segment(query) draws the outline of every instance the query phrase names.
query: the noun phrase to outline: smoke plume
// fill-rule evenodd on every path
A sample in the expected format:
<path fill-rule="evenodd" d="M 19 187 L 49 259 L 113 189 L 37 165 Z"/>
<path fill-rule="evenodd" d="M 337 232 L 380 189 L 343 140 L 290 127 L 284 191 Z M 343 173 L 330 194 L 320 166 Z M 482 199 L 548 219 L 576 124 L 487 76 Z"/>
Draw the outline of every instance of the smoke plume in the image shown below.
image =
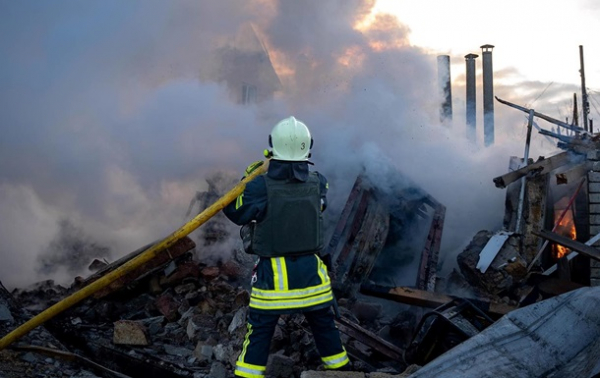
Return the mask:
<path fill-rule="evenodd" d="M 307 124 L 314 135 L 313 162 L 330 181 L 330 207 L 326 213 L 327 224 L 335 224 L 356 175 L 365 167 L 383 188 L 394 169 L 399 169 L 447 207 L 443 253 L 449 253 L 467 243 L 478 229 L 494 229 L 501 224 L 504 192 L 493 187 L 492 177 L 505 173 L 509 155 L 522 155 L 523 115 L 497 110 L 497 145 L 486 149 L 466 142 L 463 120 L 458 117 L 450 128 L 439 125 L 440 98 L 437 94 L 435 57 L 410 43 L 410 30 L 392 15 L 379 15 L 370 26 L 361 26 L 375 1 L 343 0 L 320 2 L 286 0 L 156 1 L 112 1 L 84 2 L 65 0 L 50 3 L 26 1 L 0 3 L 0 124 L 3 132 L 0 141 L 0 279 L 8 286 L 21 286 L 54 274 L 53 268 L 36 271 L 39 259 L 64 267 L 60 260 L 48 259 L 46 253 L 64 241 L 65 230 L 74 230 L 79 243 L 96 246 L 116 258 L 167 235 L 182 225 L 191 199 L 206 185 L 205 178 L 218 172 L 238 177 L 248 163 L 261 159 L 271 127 L 280 119 L 293 114 Z M 243 26 L 250 23 L 261 38 L 281 82 L 281 90 L 271 99 L 248 105 L 236 104 L 226 83 L 211 79 L 207 72 L 215 68 L 214 52 L 229 42 Z M 78 257 L 82 260 L 92 257 L 87 252 Z M 75 270 L 90 261 L 78 261 Z M 455 87 L 453 94 L 465 92 Z M 499 92 L 510 93 L 499 85 Z"/>

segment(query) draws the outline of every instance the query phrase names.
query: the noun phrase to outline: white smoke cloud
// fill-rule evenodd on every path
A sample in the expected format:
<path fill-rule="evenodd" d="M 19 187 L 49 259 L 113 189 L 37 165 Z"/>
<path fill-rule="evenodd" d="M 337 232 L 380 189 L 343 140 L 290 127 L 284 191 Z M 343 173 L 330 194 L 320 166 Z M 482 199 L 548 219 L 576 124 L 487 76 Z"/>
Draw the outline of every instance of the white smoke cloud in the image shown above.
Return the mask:
<path fill-rule="evenodd" d="M 5 58 L 0 63 L 0 190 L 0 236 L 0 278 L 6 286 L 21 286 L 40 279 L 33 271 L 37 257 L 55 237 L 60 220 L 67 219 L 119 256 L 165 236 L 182 225 L 189 202 L 210 174 L 220 170 L 234 175 L 251 162 L 262 158 L 269 131 L 279 119 L 292 114 L 307 123 L 314 135 L 313 162 L 331 183 L 328 224 L 334 224 L 357 174 L 365 164 L 384 186 L 388 163 L 408 176 L 447 207 L 444 241 L 445 250 L 453 250 L 481 229 L 498 227 L 503 215 L 503 191 L 493 187 L 492 177 L 505 173 L 509 155 L 522 155 L 524 135 L 522 115 L 497 109 L 496 122 L 498 133 L 495 147 L 484 149 L 466 144 L 460 115 L 449 129 L 440 127 L 435 57 L 410 44 L 409 29 L 393 16 L 383 16 L 371 29 L 360 31 L 354 26 L 370 13 L 374 1 L 330 1 L 326 2 L 276 1 L 111 1 L 86 3 L 64 0 L 59 5 L 34 2 L 7 2 L 0 4 L 0 51 Z M 249 106 L 235 105 L 224 85 L 200 80 L 202 68 L 215 63 L 210 60 L 212 49 L 235 34 L 244 23 L 253 21 L 282 77 L 283 89 L 273 100 Z M 465 90 L 453 88 L 455 98 Z M 499 93 L 510 94 L 510 88 L 500 88 Z"/>

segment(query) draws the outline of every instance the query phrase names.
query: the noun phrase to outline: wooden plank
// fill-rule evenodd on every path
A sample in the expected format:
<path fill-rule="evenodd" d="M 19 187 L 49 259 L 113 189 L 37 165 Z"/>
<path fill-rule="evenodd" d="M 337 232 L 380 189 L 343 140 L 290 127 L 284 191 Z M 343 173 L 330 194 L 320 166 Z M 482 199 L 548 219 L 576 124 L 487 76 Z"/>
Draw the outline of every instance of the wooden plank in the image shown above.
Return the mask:
<path fill-rule="evenodd" d="M 345 318 L 341 317 L 341 318 L 336 319 L 337 326 L 341 332 L 349 336 L 374 349 L 393 360 L 399 361 L 403 361 L 403 351 L 396 346 L 384 340 L 373 333 L 365 329 Z"/>
<path fill-rule="evenodd" d="M 595 248 L 582 243 L 564 236 L 562 236 L 547 230 L 542 230 L 539 232 L 533 232 L 534 234 L 552 242 L 559 244 L 570 249 L 578 252 L 581 254 L 596 260 L 600 261 L 600 251 Z"/>
<path fill-rule="evenodd" d="M 457 297 L 450 296 L 445 294 L 427 291 L 406 287 L 394 287 L 392 288 L 366 284 L 361 285 L 361 293 L 380 297 L 411 305 L 415 305 L 421 307 L 436 308 L 442 305 L 450 302 Z M 517 308 L 516 307 L 501 303 L 491 302 L 483 300 L 469 300 L 476 303 L 482 310 L 495 315 L 503 315 Z"/>
<path fill-rule="evenodd" d="M 497 188 L 504 188 L 511 183 L 529 174 L 534 174 L 539 175 L 548 173 L 553 170 L 565 165 L 573 162 L 573 154 L 567 151 L 565 151 L 549 158 L 541 159 L 534 163 L 517 170 L 495 178 L 493 180 Z"/>

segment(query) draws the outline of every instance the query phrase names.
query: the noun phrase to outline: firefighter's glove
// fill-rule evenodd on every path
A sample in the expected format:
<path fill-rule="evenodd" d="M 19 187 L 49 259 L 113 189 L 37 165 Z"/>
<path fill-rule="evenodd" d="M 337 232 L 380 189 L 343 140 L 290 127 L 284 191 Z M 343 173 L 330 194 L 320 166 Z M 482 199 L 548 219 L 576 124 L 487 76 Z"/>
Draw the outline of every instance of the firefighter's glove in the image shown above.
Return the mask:
<path fill-rule="evenodd" d="M 263 165 L 264 162 L 262 161 L 256 161 L 252 163 L 246 168 L 244 175 L 244 178 L 248 176 L 254 171 Z"/>

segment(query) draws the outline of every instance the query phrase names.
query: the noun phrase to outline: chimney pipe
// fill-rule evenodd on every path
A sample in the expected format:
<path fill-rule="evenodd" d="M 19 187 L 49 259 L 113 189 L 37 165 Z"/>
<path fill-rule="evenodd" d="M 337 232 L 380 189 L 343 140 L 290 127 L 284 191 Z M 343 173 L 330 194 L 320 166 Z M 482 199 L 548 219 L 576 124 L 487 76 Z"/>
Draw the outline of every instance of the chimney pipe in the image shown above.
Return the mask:
<path fill-rule="evenodd" d="M 443 124 L 447 121 L 452 121 L 452 101 L 451 86 L 450 63 L 450 55 L 441 55 L 437 57 L 438 67 L 438 84 L 441 92 L 443 96 L 443 100 L 442 105 L 440 111 L 440 120 Z"/>
<path fill-rule="evenodd" d="M 469 141 L 474 143 L 476 140 L 476 74 L 475 59 L 479 56 L 473 53 L 465 55 L 466 65 L 466 119 L 467 129 L 466 134 Z"/>
<path fill-rule="evenodd" d="M 494 109 L 493 78 L 492 53 L 493 45 L 486 44 L 481 46 L 483 63 L 483 96 L 484 118 L 484 142 L 485 146 L 491 146 L 494 142 Z"/>

